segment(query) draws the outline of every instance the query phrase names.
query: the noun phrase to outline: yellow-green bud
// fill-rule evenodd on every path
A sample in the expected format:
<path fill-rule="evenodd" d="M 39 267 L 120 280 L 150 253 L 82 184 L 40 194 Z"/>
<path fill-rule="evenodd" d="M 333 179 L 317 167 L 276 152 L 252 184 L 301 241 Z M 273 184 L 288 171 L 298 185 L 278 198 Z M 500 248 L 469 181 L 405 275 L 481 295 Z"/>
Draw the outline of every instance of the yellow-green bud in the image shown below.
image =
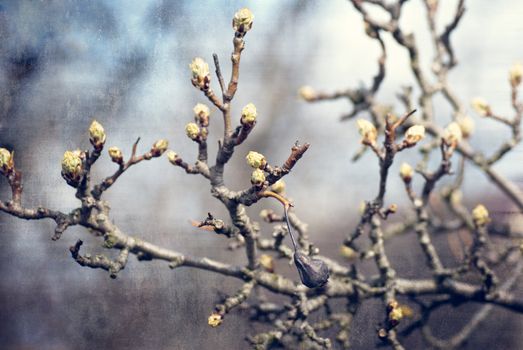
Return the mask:
<path fill-rule="evenodd" d="M 8 150 L 4 148 L 0 148 L 0 171 L 5 174 L 6 174 L 11 170 L 12 170 L 14 166 L 14 162 L 12 153 L 8 151 Z"/>
<path fill-rule="evenodd" d="M 519 63 L 515 63 L 511 68 L 509 72 L 509 78 L 511 85 L 515 87 L 519 85 L 521 83 L 523 75 L 523 65 Z"/>
<path fill-rule="evenodd" d="M 485 206 L 481 205 L 483 204 L 479 204 L 473 209 L 472 214 L 472 216 L 474 221 L 477 226 L 483 226 L 489 222 L 490 222 L 489 213 Z"/>
<path fill-rule="evenodd" d="M 265 167 L 267 163 L 265 157 L 261 154 L 257 152 L 251 151 L 247 154 L 246 158 L 248 165 L 254 168 L 261 169 L 265 168 Z"/>
<path fill-rule="evenodd" d="M 193 60 L 189 66 L 191 70 L 192 76 L 192 81 L 194 85 L 202 89 L 203 88 L 208 87 L 210 80 L 209 65 L 201 58 L 197 57 L 193 59 Z"/>
<path fill-rule="evenodd" d="M 100 123 L 95 120 L 94 119 L 89 128 L 89 134 L 90 138 L 89 138 L 91 143 L 96 149 L 100 149 L 102 148 L 104 144 L 106 139 L 106 135 L 103 127 Z"/>
<path fill-rule="evenodd" d="M 223 321 L 223 317 L 220 314 L 216 313 L 212 313 L 208 318 L 208 325 L 214 328 L 219 326 L 222 322 Z"/>
<path fill-rule="evenodd" d="M 299 97 L 306 101 L 310 101 L 314 99 L 316 95 L 316 93 L 314 89 L 310 86 L 302 86 L 298 91 Z"/>
<path fill-rule="evenodd" d="M 178 157 L 177 153 L 171 150 L 167 151 L 167 157 L 169 161 L 171 164 L 175 165 L 178 158 Z"/>
<path fill-rule="evenodd" d="M 362 119 L 358 119 L 357 123 L 359 130 L 360 135 L 362 136 L 362 140 L 361 142 L 365 144 L 373 144 L 376 142 L 377 138 L 377 131 L 374 125 L 370 122 L 366 120 Z"/>
<path fill-rule="evenodd" d="M 400 177 L 406 182 L 410 182 L 413 176 L 414 172 L 412 167 L 407 163 L 402 163 L 401 167 L 400 168 Z"/>
<path fill-rule="evenodd" d="M 463 137 L 461 129 L 458 123 L 454 122 L 452 122 L 446 127 L 444 131 L 443 136 L 444 139 L 447 144 L 454 147 L 461 141 Z"/>
<path fill-rule="evenodd" d="M 257 111 L 255 105 L 252 103 L 250 103 L 245 106 L 244 106 L 242 110 L 241 121 L 242 124 L 251 124 L 255 122 L 257 117 Z"/>
<path fill-rule="evenodd" d="M 284 181 L 284 180 L 281 179 L 277 181 L 271 186 L 272 191 L 276 193 L 281 194 L 285 192 L 286 185 Z"/>
<path fill-rule="evenodd" d="M 254 185 L 260 185 L 264 183 L 265 181 L 265 175 L 263 171 L 259 169 L 256 169 L 252 172 L 251 177 L 251 183 Z"/>
<path fill-rule="evenodd" d="M 271 255 L 266 254 L 262 254 L 261 256 L 260 254 L 259 261 L 260 265 L 267 271 L 270 272 L 274 272 L 274 260 Z"/>
<path fill-rule="evenodd" d="M 185 128 L 186 133 L 189 138 L 193 140 L 196 140 L 198 137 L 200 133 L 200 130 L 197 124 L 193 123 L 188 123 Z"/>
<path fill-rule="evenodd" d="M 200 103 L 197 103 L 193 109 L 195 116 L 195 121 L 203 126 L 208 126 L 209 122 L 210 110 L 208 106 L 204 104 Z"/>
<path fill-rule="evenodd" d="M 410 145 L 414 145 L 415 144 L 424 138 L 425 134 L 425 129 L 423 126 L 419 125 L 416 125 L 412 126 L 407 130 L 405 134 L 405 138 L 406 142 Z"/>
<path fill-rule="evenodd" d="M 113 147 L 115 146 L 111 147 L 108 150 L 109 155 L 112 161 L 118 164 L 122 164 L 123 162 L 123 154 L 121 150 L 117 147 Z"/>
<path fill-rule="evenodd" d="M 78 149 L 74 151 L 67 151 L 64 153 L 61 165 L 62 165 L 62 174 L 65 179 L 72 185 L 77 185 L 80 179 L 83 167 L 83 163 L 84 153 Z"/>
<path fill-rule="evenodd" d="M 472 118 L 466 115 L 461 115 L 461 114 L 457 116 L 456 121 L 458 124 L 461 130 L 463 138 L 467 138 L 473 133 L 475 128 L 475 124 Z"/>
<path fill-rule="evenodd" d="M 151 149 L 152 156 L 154 157 L 158 157 L 162 155 L 167 149 L 168 147 L 168 141 L 165 139 L 159 139 L 159 140 L 155 142 Z"/>
<path fill-rule="evenodd" d="M 254 18 L 254 16 L 251 11 L 247 8 L 242 8 L 236 12 L 233 18 L 232 26 L 235 31 L 241 33 L 245 33 L 251 29 Z"/>
<path fill-rule="evenodd" d="M 489 104 L 483 99 L 479 97 L 477 97 L 473 99 L 471 104 L 473 108 L 479 115 L 484 116 L 488 116 L 491 112 Z"/>

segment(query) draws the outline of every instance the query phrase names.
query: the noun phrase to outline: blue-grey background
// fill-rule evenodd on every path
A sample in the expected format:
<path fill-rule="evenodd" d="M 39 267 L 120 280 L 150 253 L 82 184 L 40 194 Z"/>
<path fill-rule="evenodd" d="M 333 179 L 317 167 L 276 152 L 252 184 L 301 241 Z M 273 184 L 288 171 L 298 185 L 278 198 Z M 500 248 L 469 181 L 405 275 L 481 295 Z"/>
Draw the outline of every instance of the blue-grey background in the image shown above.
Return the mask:
<path fill-rule="evenodd" d="M 65 149 L 88 148 L 87 128 L 94 117 L 106 127 L 108 146 L 117 145 L 128 154 L 133 141 L 140 135 L 143 152 L 158 138 L 167 138 L 172 148 L 188 162 L 196 157 L 196 147 L 184 135 L 184 125 L 192 119 L 192 107 L 205 99 L 190 85 L 188 63 L 197 55 L 211 62 L 214 51 L 219 55 L 226 77 L 230 73 L 229 56 L 232 49 L 231 18 L 236 10 L 247 5 L 256 16 L 253 29 L 246 37 L 238 92 L 234 102 L 235 121 L 242 106 L 251 101 L 257 105 L 260 119 L 252 136 L 239 148 L 226 173 L 230 187 L 238 190 L 249 185 L 249 170 L 243 158 L 250 149 L 264 153 L 272 164 L 281 164 L 295 140 L 312 142 L 310 150 L 286 180 L 298 214 L 309 223 L 310 236 L 326 254 L 337 256 L 339 242 L 354 225 L 360 202 L 375 196 L 378 164 L 369 153 L 356 165 L 349 160 L 359 146 L 355 122 L 339 123 L 338 117 L 349 110 L 347 101 L 307 105 L 296 97 L 297 88 L 306 84 L 329 91 L 368 82 L 375 70 L 380 48 L 365 36 L 360 16 L 347 1 L 314 2 L 296 1 L 109 1 L 0 1 L 0 145 L 15 150 L 16 164 L 24 173 L 24 205 L 42 205 L 67 211 L 78 205 L 74 192 L 60 177 L 60 161 Z M 102 271 L 79 267 L 71 258 L 67 248 L 80 238 L 86 242 L 83 252 L 105 252 L 98 241 L 80 228 L 69 229 L 57 243 L 49 240 L 54 226 L 49 221 L 27 222 L 1 214 L 0 219 L 0 347 L 10 349 L 174 349 L 247 348 L 242 336 L 265 329 L 247 322 L 235 310 L 217 330 L 207 326 L 207 318 L 222 292 L 233 292 L 240 283 L 205 272 L 183 269 L 170 271 L 164 263 L 139 263 L 133 258 L 115 281 Z M 206 180 L 187 175 L 163 158 L 141 164 L 127 172 L 105 196 L 112 203 L 114 221 L 129 233 L 194 256 L 209 256 L 242 265 L 244 252 L 227 252 L 225 239 L 191 228 L 189 219 L 203 219 L 208 211 L 226 219 L 225 212 L 211 196 Z M 502 114 L 510 114 L 508 69 L 514 62 L 523 60 L 521 43 L 523 2 L 476 0 L 467 3 L 467 14 L 452 38 L 460 64 L 448 77 L 463 102 L 481 95 Z M 521 342 L 522 319 L 503 310 L 495 312 L 473 336 L 468 348 L 502 346 L 515 349 Z M 414 83 L 405 51 L 386 36 L 389 53 L 387 78 L 379 94 L 382 103 L 399 105 L 394 97 L 400 86 Z M 402 26 L 416 31 L 423 66 L 428 73 L 433 52 L 421 2 L 412 0 L 405 5 Z M 475 168 L 468 168 L 464 192 L 470 207 L 480 200 L 498 206 L 506 200 Z M 374 347 L 374 331 L 382 311 L 372 305 L 363 310 L 355 325 L 353 340 L 356 350 Z M 388 246 L 399 271 L 406 276 L 424 276 L 419 268 L 420 254 L 416 246 L 405 254 L 405 245 L 414 238 L 410 235 Z M 474 116 L 478 128 L 471 143 L 487 152 L 509 136 L 507 128 Z M 447 311 L 435 322 L 440 335 L 451 333 L 467 320 L 468 307 Z M 522 180 L 520 146 L 496 167 L 514 181 Z M 400 203 L 399 220 L 410 210 L 399 181 L 391 177 L 388 200 Z M 454 13 L 455 0 L 441 0 L 440 31 Z M 104 156 L 95 167 L 95 180 L 114 172 L 114 165 Z M 220 115 L 214 110 L 211 128 L 210 155 L 221 132 Z M 440 97 L 436 101 L 436 116 L 443 126 L 450 119 L 449 108 Z M 499 218 L 521 227 L 519 214 Z M 5 200 L 9 198 L 8 184 L 1 180 L 0 195 Z M 273 205 L 265 202 L 250 209 L 254 219 L 261 208 Z M 414 162 L 418 154 L 413 150 L 399 159 Z M 421 347 L 417 336 L 407 345 Z M 506 202 L 499 210 L 511 210 Z"/>

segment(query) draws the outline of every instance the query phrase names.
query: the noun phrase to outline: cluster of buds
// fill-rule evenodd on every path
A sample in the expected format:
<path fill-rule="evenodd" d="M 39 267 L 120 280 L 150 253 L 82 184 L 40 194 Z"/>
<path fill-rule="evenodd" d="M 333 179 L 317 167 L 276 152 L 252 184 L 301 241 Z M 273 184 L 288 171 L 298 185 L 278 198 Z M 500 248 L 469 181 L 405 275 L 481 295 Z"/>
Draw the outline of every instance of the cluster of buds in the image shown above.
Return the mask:
<path fill-rule="evenodd" d="M 467 139 L 471 136 L 474 131 L 475 127 L 475 124 L 473 120 L 470 116 L 462 114 L 458 114 L 457 119 L 456 117 L 456 122 L 459 126 L 460 127 L 463 138 Z"/>
<path fill-rule="evenodd" d="M 404 182 L 408 184 L 409 183 L 411 182 L 414 172 L 413 168 L 407 163 L 404 162 L 400 167 L 400 173 L 399 171 L 400 176 Z"/>
<path fill-rule="evenodd" d="M 405 142 L 407 146 L 413 146 L 423 139 L 425 136 L 425 130 L 424 126 L 420 125 L 414 125 L 407 129 L 407 130 L 405 134 L 405 138 L 404 142 Z"/>
<path fill-rule="evenodd" d="M 108 150 L 109 155 L 112 161 L 120 165 L 124 164 L 123 163 L 123 154 L 121 150 L 117 147 L 113 146 L 114 147 L 110 147 Z"/>
<path fill-rule="evenodd" d="M 67 151 L 64 153 L 61 165 L 62 167 L 62 176 L 66 181 L 70 185 L 74 187 L 78 186 L 82 178 L 83 174 L 83 165 L 85 157 L 85 153 L 80 150 L 76 150 L 72 151 Z"/>
<path fill-rule="evenodd" d="M 200 135 L 200 129 L 196 123 L 191 123 L 193 122 L 186 124 L 185 129 L 186 135 L 191 139 L 196 141 Z"/>
<path fill-rule="evenodd" d="M 474 110 L 481 116 L 489 116 L 491 113 L 490 105 L 483 99 L 479 97 L 477 97 L 472 100 L 471 104 Z"/>
<path fill-rule="evenodd" d="M 95 120 L 94 119 L 89 128 L 89 139 L 94 148 L 99 151 L 103 148 L 106 138 L 105 130 L 101 124 Z"/>
<path fill-rule="evenodd" d="M 233 18 L 232 24 L 233 28 L 238 36 L 244 36 L 252 27 L 254 16 L 252 12 L 247 8 L 242 8 L 236 12 Z"/>
<path fill-rule="evenodd" d="M 215 312 L 211 314 L 208 319 L 208 325 L 214 328 L 219 326 L 223 321 L 223 316 Z"/>
<path fill-rule="evenodd" d="M 203 127 L 207 127 L 209 124 L 210 108 L 206 105 L 201 103 L 197 103 L 193 109 L 195 117 L 195 122 L 202 126 Z"/>
<path fill-rule="evenodd" d="M 489 213 L 485 206 L 481 204 L 479 204 L 473 209 L 472 213 L 472 217 L 475 224 L 475 225 L 479 227 L 484 226 L 490 221 Z"/>
<path fill-rule="evenodd" d="M 443 139 L 445 143 L 449 146 L 453 148 L 455 148 L 460 141 L 461 143 L 461 141 L 463 137 L 462 130 L 458 123 L 456 122 L 451 122 L 445 129 L 443 133 Z"/>
<path fill-rule="evenodd" d="M 240 121 L 242 125 L 247 125 L 251 126 L 255 124 L 257 117 L 257 110 L 254 104 L 252 103 L 248 103 L 247 105 L 243 107 L 241 114 L 241 119 Z"/>
<path fill-rule="evenodd" d="M 403 317 L 403 311 L 399 304 L 396 300 L 391 300 L 387 305 L 388 320 L 390 327 L 394 327 L 398 325 L 400 321 Z"/>
<path fill-rule="evenodd" d="M 375 126 L 370 122 L 366 120 L 360 118 L 357 122 L 358 127 L 360 135 L 362 136 L 362 138 L 361 142 L 364 144 L 369 145 L 373 145 L 376 143 L 377 137 L 377 130 Z"/>
<path fill-rule="evenodd" d="M 162 155 L 167 149 L 168 147 L 168 141 L 164 139 L 160 139 L 154 143 L 151 149 L 151 153 L 153 157 L 158 157 Z"/>
<path fill-rule="evenodd" d="M 302 86 L 298 91 L 299 97 L 306 101 L 313 101 L 316 96 L 316 91 L 310 86 Z"/>
<path fill-rule="evenodd" d="M 14 154 L 8 150 L 4 148 L 0 148 L 0 172 L 5 175 L 9 174 L 14 168 Z"/>
<path fill-rule="evenodd" d="M 511 68 L 509 72 L 509 78 L 510 84 L 514 87 L 516 87 L 521 84 L 521 83 L 523 76 L 523 65 L 519 63 L 515 63 Z"/>
<path fill-rule="evenodd" d="M 191 83 L 196 87 L 202 90 L 205 90 L 209 88 L 210 80 L 210 73 L 208 64 L 201 58 L 197 57 L 193 59 L 193 60 L 189 66 L 191 70 L 192 76 Z"/>

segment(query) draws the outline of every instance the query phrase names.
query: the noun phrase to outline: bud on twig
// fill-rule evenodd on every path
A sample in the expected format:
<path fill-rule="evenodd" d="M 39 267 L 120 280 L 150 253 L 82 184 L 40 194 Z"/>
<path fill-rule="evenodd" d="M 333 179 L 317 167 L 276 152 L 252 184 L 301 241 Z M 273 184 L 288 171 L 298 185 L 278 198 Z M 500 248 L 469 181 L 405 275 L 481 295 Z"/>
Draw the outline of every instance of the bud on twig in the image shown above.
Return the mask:
<path fill-rule="evenodd" d="M 466 115 L 461 115 L 461 114 L 457 116 L 456 121 L 460 128 L 462 133 L 463 138 L 468 139 L 473 132 L 474 132 L 475 126 L 474 122 L 472 118 Z"/>
<path fill-rule="evenodd" d="M 259 262 L 262 267 L 269 272 L 274 272 L 274 260 L 271 255 L 266 254 L 262 254 L 259 258 Z"/>
<path fill-rule="evenodd" d="M 241 120 L 241 124 L 252 124 L 256 121 L 257 115 L 257 111 L 255 105 L 252 103 L 250 103 L 243 107 L 242 111 Z"/>
<path fill-rule="evenodd" d="M 95 149 L 100 150 L 102 149 L 106 139 L 106 135 L 103 126 L 95 120 L 94 119 L 89 128 L 89 138 L 91 143 Z"/>
<path fill-rule="evenodd" d="M 189 138 L 196 141 L 200 133 L 200 130 L 197 124 L 193 123 L 188 123 L 185 128 L 186 134 Z"/>
<path fill-rule="evenodd" d="M 509 72 L 509 76 L 510 84 L 514 87 L 516 87 L 521 83 L 523 75 L 523 65 L 519 63 L 515 63 L 511 68 Z"/>
<path fill-rule="evenodd" d="M 251 151 L 247 154 L 246 159 L 248 165 L 256 169 L 263 169 L 265 168 L 267 163 L 265 158 L 264 155 L 254 151 Z"/>
<path fill-rule="evenodd" d="M 360 135 L 362 136 L 362 141 L 360 141 L 364 144 L 375 144 L 375 143 L 377 139 L 377 131 L 374 125 L 370 122 L 366 120 L 362 119 L 358 119 L 357 123 L 359 130 Z"/>
<path fill-rule="evenodd" d="M 161 140 L 156 141 L 153 146 L 152 145 L 151 152 L 153 157 L 158 157 L 160 156 L 167 150 L 168 146 L 168 141 L 164 139 L 159 139 Z"/>
<path fill-rule="evenodd" d="M 193 59 L 193 60 L 189 66 L 191 70 L 192 76 L 192 81 L 193 85 L 201 89 L 205 89 L 209 87 L 210 80 L 209 65 L 201 58 L 197 57 Z"/>
<path fill-rule="evenodd" d="M 316 94 L 315 90 L 310 86 L 302 86 L 298 91 L 299 96 L 304 100 L 307 101 L 311 101 L 315 98 Z"/>
<path fill-rule="evenodd" d="M 109 157 L 110 156 L 112 161 L 120 165 L 124 164 L 123 163 L 123 154 L 121 150 L 117 147 L 113 147 L 115 146 L 108 148 Z"/>
<path fill-rule="evenodd" d="M 444 138 L 446 144 L 452 147 L 456 147 L 458 143 L 462 140 L 463 137 L 462 132 L 460 126 L 455 122 L 451 122 L 445 129 L 443 135 L 443 140 Z"/>
<path fill-rule="evenodd" d="M 167 157 L 170 163 L 174 165 L 176 165 L 176 160 L 177 162 L 178 157 L 177 153 L 171 150 L 170 149 L 167 153 Z"/>
<path fill-rule="evenodd" d="M 251 183 L 256 186 L 258 186 L 262 185 L 265 181 L 265 175 L 263 171 L 259 169 L 256 169 L 252 172 L 251 177 Z"/>
<path fill-rule="evenodd" d="M 483 99 L 479 97 L 477 97 L 472 100 L 471 104 L 474 110 L 481 116 L 488 116 L 491 112 L 489 104 Z"/>
<path fill-rule="evenodd" d="M 83 160 L 85 157 L 85 153 L 79 150 L 73 151 L 66 151 L 64 154 L 61 165 L 62 165 L 62 175 L 67 182 L 69 184 L 74 187 L 78 186 L 79 182 L 80 182 L 83 169 Z"/>
<path fill-rule="evenodd" d="M 10 151 L 4 148 L 0 148 L 0 171 L 4 174 L 8 174 L 14 167 L 14 160 L 13 153 L 9 152 Z"/>
<path fill-rule="evenodd" d="M 479 204 L 472 210 L 472 215 L 474 222 L 477 226 L 483 226 L 490 222 L 489 213 L 485 206 L 481 205 L 483 204 Z"/>
<path fill-rule="evenodd" d="M 400 168 L 400 176 L 405 183 L 410 183 L 412 179 L 414 172 L 412 167 L 407 163 L 402 163 L 401 167 Z"/>
<path fill-rule="evenodd" d="M 254 16 L 251 11 L 247 8 L 242 8 L 235 13 L 232 24 L 234 31 L 242 35 L 243 35 L 252 28 L 253 20 L 254 20 Z"/>
<path fill-rule="evenodd" d="M 423 126 L 419 125 L 416 125 L 412 126 L 406 131 L 405 136 L 405 140 L 408 145 L 414 145 L 423 139 L 425 135 L 425 129 Z"/>
<path fill-rule="evenodd" d="M 222 322 L 223 321 L 223 317 L 219 314 L 217 313 L 213 313 L 209 316 L 208 321 L 208 325 L 214 328 L 219 326 Z"/>
<path fill-rule="evenodd" d="M 209 122 L 210 110 L 208 106 L 204 104 L 200 103 L 197 103 L 193 109 L 195 116 L 195 121 L 199 124 L 205 127 L 209 125 Z"/>
<path fill-rule="evenodd" d="M 286 185 L 284 181 L 284 180 L 281 179 L 277 181 L 271 186 L 271 190 L 276 193 L 281 194 L 283 194 L 285 191 Z"/>

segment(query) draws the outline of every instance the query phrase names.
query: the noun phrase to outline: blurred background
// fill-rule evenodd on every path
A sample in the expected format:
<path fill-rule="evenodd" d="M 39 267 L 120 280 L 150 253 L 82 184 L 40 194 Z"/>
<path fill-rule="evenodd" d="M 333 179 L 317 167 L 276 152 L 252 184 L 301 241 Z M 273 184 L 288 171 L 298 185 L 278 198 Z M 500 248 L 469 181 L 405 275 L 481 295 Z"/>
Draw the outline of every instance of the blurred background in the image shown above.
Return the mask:
<path fill-rule="evenodd" d="M 119 146 L 128 156 L 132 143 L 141 136 L 139 151 L 144 152 L 159 138 L 168 138 L 171 148 L 192 164 L 198 149 L 185 135 L 184 125 L 193 119 L 192 106 L 206 99 L 191 85 L 188 64 L 197 55 L 212 63 L 212 53 L 218 53 L 224 73 L 229 77 L 233 32 L 230 24 L 236 9 L 247 6 L 256 14 L 253 29 L 248 33 L 242 58 L 239 89 L 233 104 L 234 121 L 239 121 L 241 107 L 251 101 L 258 107 L 258 123 L 250 138 L 238 149 L 226 172 L 226 184 L 236 190 L 248 187 L 250 171 L 243 158 L 250 149 L 263 153 L 272 165 L 282 164 L 296 139 L 313 145 L 285 181 L 299 216 L 309 224 L 310 236 L 323 252 L 343 262 L 338 251 L 341 240 L 354 227 L 360 203 L 376 196 L 379 164 L 370 153 L 354 164 L 349 159 L 360 147 L 355 121 L 339 123 L 339 116 L 350 111 L 347 100 L 309 105 L 297 99 L 297 89 L 304 84 L 326 91 L 355 87 L 369 80 L 376 71 L 379 46 L 365 36 L 361 18 L 348 1 L 311 2 L 301 1 L 74 1 L 0 1 L 0 146 L 15 150 L 16 166 L 24 172 L 24 206 L 40 205 L 69 212 L 78 205 L 74 192 L 60 177 L 60 163 L 64 150 L 89 147 L 87 128 L 94 117 L 103 124 L 108 135 L 106 146 Z M 240 283 L 206 272 L 182 268 L 172 272 L 164 262 L 137 262 L 133 256 L 115 281 L 106 272 L 81 267 L 71 259 L 68 249 L 78 238 L 84 239 L 83 253 L 107 253 L 96 239 L 80 228 L 69 229 L 57 243 L 50 240 L 54 227 L 51 221 L 26 222 L 0 213 L 0 347 L 8 349 L 195 349 L 248 348 L 243 336 L 264 330 L 234 310 L 217 330 L 207 326 L 207 318 L 222 293 L 233 293 Z M 190 255 L 207 256 L 237 264 L 244 264 L 244 251 L 228 252 L 226 239 L 191 227 L 189 219 L 202 220 L 210 210 L 216 217 L 228 219 L 220 203 L 211 196 L 207 181 L 174 167 L 163 157 L 132 168 L 106 193 L 115 223 L 128 233 Z M 478 0 L 467 2 L 467 13 L 452 38 L 459 63 L 448 79 L 462 101 L 481 95 L 501 114 L 511 115 L 508 69 L 514 62 L 523 60 L 521 44 L 523 2 Z M 517 348 L 522 343 L 522 317 L 497 309 L 469 340 L 466 347 Z M 519 226 L 523 219 L 503 196 L 476 168 L 468 167 L 464 187 L 465 202 L 471 207 L 480 201 L 497 210 L 493 218 Z M 379 93 L 380 102 L 401 108 L 395 96 L 401 86 L 414 84 L 406 52 L 386 35 L 388 50 L 387 77 Z M 401 26 L 416 33 L 423 66 L 428 72 L 433 54 L 422 1 L 412 0 L 405 5 Z M 400 274 L 407 277 L 427 276 L 418 268 L 422 254 L 417 247 L 405 254 L 404 245 L 415 237 L 407 234 L 386 246 Z M 356 350 L 375 347 L 375 330 L 383 311 L 371 303 L 363 309 L 353 328 L 353 343 Z M 509 137 L 509 129 L 475 116 L 477 130 L 470 143 L 487 153 Z M 448 335 L 466 322 L 474 306 L 468 305 L 436 316 L 436 335 Z M 497 165 L 498 170 L 514 181 L 523 181 L 521 146 Z M 410 212 L 399 178 L 391 176 L 387 201 L 401 204 L 396 219 L 400 221 Z M 220 115 L 215 109 L 211 115 L 210 158 L 214 158 L 216 141 L 222 132 Z M 95 181 L 111 174 L 116 168 L 105 155 L 94 166 Z M 443 28 L 454 13 L 456 0 L 442 0 L 438 28 Z M 439 97 L 435 99 L 436 119 L 444 126 L 450 119 L 450 107 Z M 403 159 L 415 163 L 418 153 L 410 150 L 397 160 L 391 173 L 395 175 Z M 261 208 L 278 207 L 264 200 L 248 210 L 256 221 Z M 0 182 L 0 198 L 7 200 L 11 196 L 6 180 Z M 410 337 L 407 346 L 421 347 L 419 337 Z M 264 226 L 263 235 L 270 235 L 270 226 Z"/>

